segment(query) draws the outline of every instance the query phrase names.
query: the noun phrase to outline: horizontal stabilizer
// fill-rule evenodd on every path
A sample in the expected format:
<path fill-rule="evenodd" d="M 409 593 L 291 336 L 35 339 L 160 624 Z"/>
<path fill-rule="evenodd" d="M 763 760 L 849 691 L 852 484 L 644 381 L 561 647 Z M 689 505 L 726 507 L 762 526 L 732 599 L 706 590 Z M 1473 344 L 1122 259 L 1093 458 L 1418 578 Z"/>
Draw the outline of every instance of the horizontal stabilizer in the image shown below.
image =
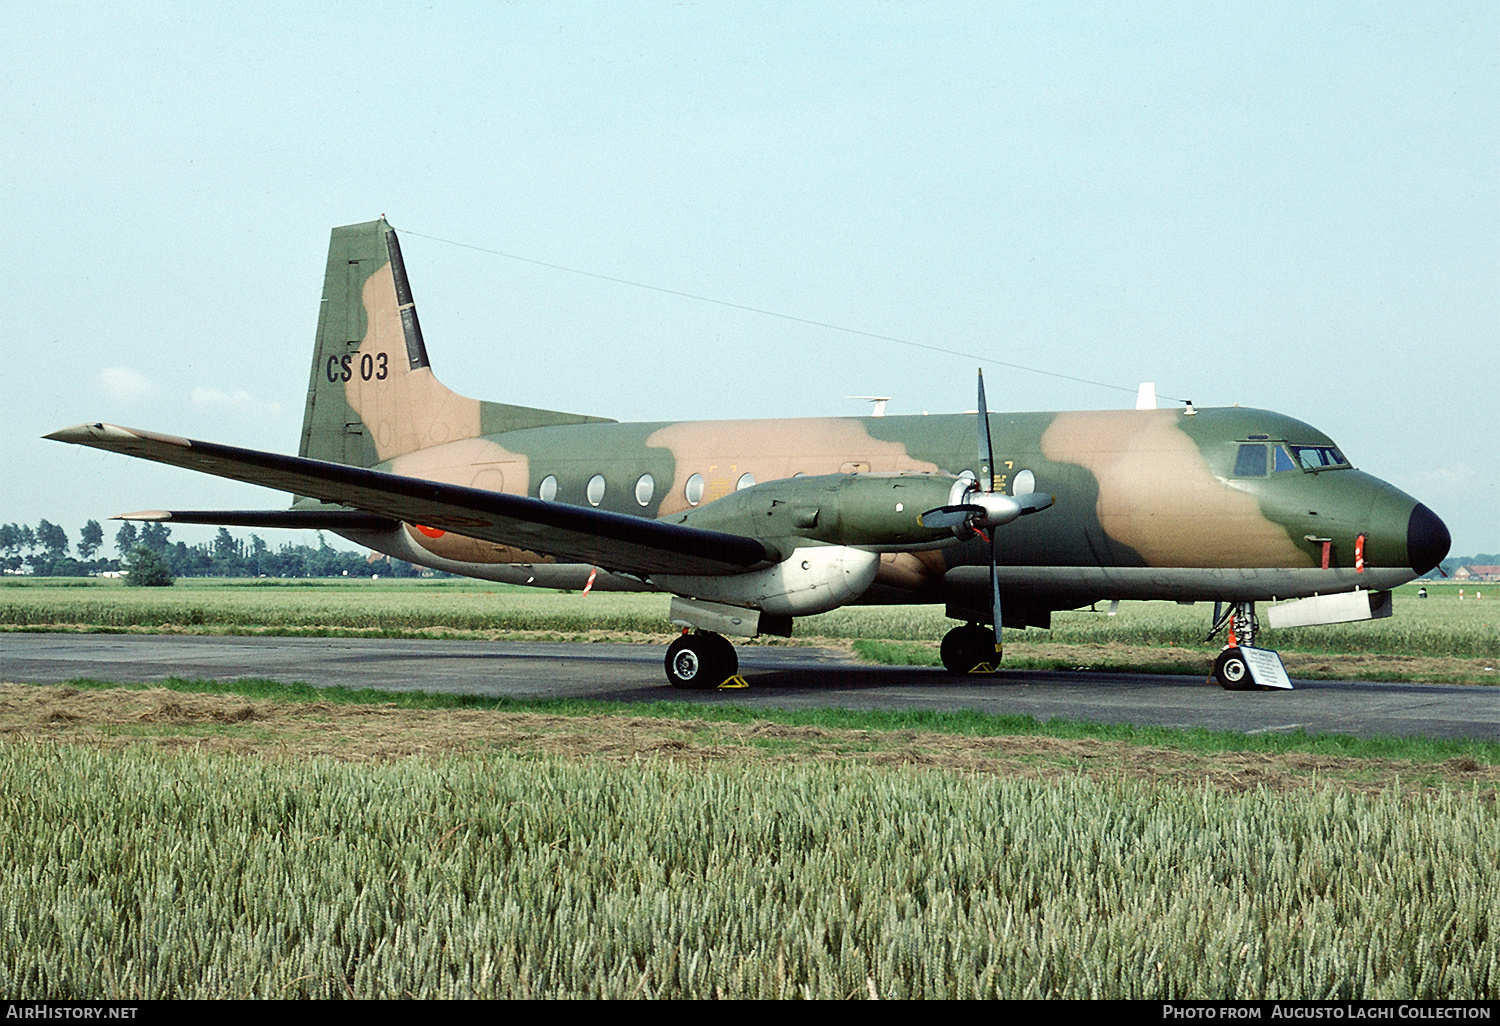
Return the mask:
<path fill-rule="evenodd" d="M 652 574 L 715 575 L 741 573 L 780 559 L 753 538 L 623 514 L 392 474 L 323 461 L 245 449 L 101 423 L 89 423 L 47 434 L 49 439 L 98 448 L 323 500 L 384 518 L 443 529 L 453 533 L 555 557 L 562 562 L 589 563 L 606 570 L 641 576 Z"/>

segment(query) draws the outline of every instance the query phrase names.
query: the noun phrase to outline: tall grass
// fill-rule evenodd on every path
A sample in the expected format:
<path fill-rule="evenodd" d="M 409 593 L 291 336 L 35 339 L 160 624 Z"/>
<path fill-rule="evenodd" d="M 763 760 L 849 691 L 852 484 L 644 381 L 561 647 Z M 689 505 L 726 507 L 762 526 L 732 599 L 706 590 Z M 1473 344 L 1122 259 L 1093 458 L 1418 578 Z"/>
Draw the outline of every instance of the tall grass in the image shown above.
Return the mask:
<path fill-rule="evenodd" d="M 668 633 L 668 596 L 647 594 L 563 594 L 465 581 L 375 582 L 193 582 L 175 589 L 127 589 L 111 581 L 95 587 L 57 587 L 38 582 L 0 587 L 0 624 L 33 629 L 74 623 L 109 629 L 173 627 L 212 630 L 353 630 L 402 635 L 438 626 L 464 632 L 581 633 L 595 631 L 661 635 Z M 1419 601 L 1409 588 L 1398 594 L 1395 617 L 1369 622 L 1262 632 L 1261 644 L 1287 651 L 1500 658 L 1500 595 L 1481 601 L 1459 601 L 1452 589 L 1433 587 L 1433 598 Z M 1051 630 L 1007 631 L 1007 646 L 1048 643 L 1173 647 L 1216 652 L 1223 638 L 1205 644 L 1212 604 L 1182 606 L 1169 602 L 1122 603 L 1116 616 L 1088 609 L 1055 613 Z M 940 606 L 848 607 L 796 621 L 797 636 L 900 641 L 934 641 L 953 625 Z"/>
<path fill-rule="evenodd" d="M 1258 644 L 1287 651 L 1342 653 L 1354 652 L 1485 658 L 1500 657 L 1500 588 L 1492 599 L 1459 601 L 1455 595 L 1434 587 L 1434 596 L 1423 601 L 1411 593 L 1397 594 L 1395 616 L 1381 620 L 1324 626 L 1261 631 Z M 1171 602 L 1126 602 L 1111 616 L 1103 602 L 1097 608 L 1055 612 L 1050 630 L 1006 631 L 1007 649 L 1040 643 L 1105 644 L 1158 648 L 1170 646 L 1216 652 L 1223 642 L 1222 634 L 1211 643 L 1205 642 L 1213 607 L 1210 602 L 1184 606 Z M 938 639 L 952 624 L 940 606 L 914 607 L 847 607 L 797 622 L 798 634 L 877 640 L 916 641 Z"/>
<path fill-rule="evenodd" d="M 1059 784 L 868 768 L 574 764 L 500 757 L 365 766 L 10 744 L 0 748 L 0 990 L 14 999 L 286 997 L 633 997 L 1495 998 L 1499 993 L 1500 823 L 1495 806 L 1459 792 L 1412 800 L 1341 793 L 1235 795 L 1079 779 Z"/>
<path fill-rule="evenodd" d="M 147 627 L 262 628 L 329 628 L 400 633 L 441 626 L 460 631 L 570 632 L 603 631 L 668 633 L 667 596 L 602 593 L 585 596 L 524 589 L 416 586 L 381 588 L 357 585 L 338 587 L 257 587 L 247 584 L 152 591 L 118 588 L 51 590 L 44 588 L 0 589 L 0 623 L 34 627 L 55 624 L 78 624 L 112 628 Z"/>

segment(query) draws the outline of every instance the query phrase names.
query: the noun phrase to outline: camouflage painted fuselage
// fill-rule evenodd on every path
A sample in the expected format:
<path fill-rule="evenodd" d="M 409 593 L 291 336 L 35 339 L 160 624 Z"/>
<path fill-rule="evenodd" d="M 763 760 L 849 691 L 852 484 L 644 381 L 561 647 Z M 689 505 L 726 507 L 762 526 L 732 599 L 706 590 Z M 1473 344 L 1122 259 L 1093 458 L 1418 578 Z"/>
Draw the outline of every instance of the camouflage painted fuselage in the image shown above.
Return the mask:
<path fill-rule="evenodd" d="M 874 580 L 852 602 L 945 603 L 953 615 L 982 620 L 987 606 L 989 546 L 983 539 L 921 529 L 916 516 L 946 501 L 956 476 L 978 471 L 974 415 L 692 422 L 625 423 L 465 398 L 445 388 L 432 374 L 393 232 L 383 221 L 334 230 L 300 455 L 415 478 L 684 524 L 758 539 L 781 559 L 806 546 L 841 545 L 880 553 Z M 993 414 L 994 490 L 1050 493 L 1054 507 L 994 530 L 1007 625 L 1046 625 L 1050 611 L 1102 599 L 1259 600 L 1395 586 L 1432 567 L 1447 551 L 1447 533 L 1440 520 L 1410 496 L 1345 464 L 1331 439 L 1303 422 L 1263 410 L 1227 409 Z M 578 588 L 596 568 L 464 534 L 462 523 L 343 532 L 352 539 L 408 561 L 468 575 L 551 587 Z M 596 588 L 683 590 L 662 574 L 620 573 L 602 559 Z"/>

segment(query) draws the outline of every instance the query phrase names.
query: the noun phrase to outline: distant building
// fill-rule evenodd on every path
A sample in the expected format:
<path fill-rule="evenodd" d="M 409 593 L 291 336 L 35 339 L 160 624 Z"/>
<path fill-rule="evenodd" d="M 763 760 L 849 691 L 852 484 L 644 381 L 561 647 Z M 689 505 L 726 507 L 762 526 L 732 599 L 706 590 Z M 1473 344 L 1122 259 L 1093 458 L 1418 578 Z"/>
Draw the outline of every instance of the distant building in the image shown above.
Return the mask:
<path fill-rule="evenodd" d="M 1462 582 L 1470 581 L 1489 582 L 1500 582 L 1500 566 L 1490 565 L 1486 566 L 1476 565 L 1459 566 L 1450 576 L 1452 580 Z"/>

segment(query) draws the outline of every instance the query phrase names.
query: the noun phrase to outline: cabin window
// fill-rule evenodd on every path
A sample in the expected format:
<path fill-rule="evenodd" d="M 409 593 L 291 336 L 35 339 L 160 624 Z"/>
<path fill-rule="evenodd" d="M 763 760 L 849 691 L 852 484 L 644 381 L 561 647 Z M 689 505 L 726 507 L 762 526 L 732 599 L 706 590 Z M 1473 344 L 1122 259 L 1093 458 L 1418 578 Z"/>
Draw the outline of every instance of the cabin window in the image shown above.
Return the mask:
<path fill-rule="evenodd" d="M 736 486 L 736 490 L 743 490 L 753 486 L 756 482 L 754 475 L 747 472 L 738 479 Z"/>
<path fill-rule="evenodd" d="M 1261 444 L 1241 444 L 1239 448 L 1233 476 L 1240 477 L 1258 477 L 1267 475 L 1267 456 L 1266 447 Z"/>
<path fill-rule="evenodd" d="M 1028 469 L 1023 469 L 1014 476 L 1012 488 L 1012 494 L 1018 496 L 1035 492 L 1035 474 Z"/>
<path fill-rule="evenodd" d="M 603 499 L 606 489 L 606 482 L 602 475 L 596 474 L 589 481 L 586 487 L 586 496 L 591 506 L 599 506 Z"/>
<path fill-rule="evenodd" d="M 637 502 L 642 508 L 649 505 L 654 495 L 654 479 L 651 474 L 646 473 L 639 478 L 635 486 L 635 497 Z"/>
<path fill-rule="evenodd" d="M 704 492 L 704 480 L 701 474 L 695 473 L 685 482 L 684 495 L 690 506 L 697 506 L 702 500 Z"/>
<path fill-rule="evenodd" d="M 538 490 L 538 497 L 545 501 L 554 501 L 556 497 L 558 489 L 558 482 L 555 476 L 549 474 L 540 483 Z"/>

